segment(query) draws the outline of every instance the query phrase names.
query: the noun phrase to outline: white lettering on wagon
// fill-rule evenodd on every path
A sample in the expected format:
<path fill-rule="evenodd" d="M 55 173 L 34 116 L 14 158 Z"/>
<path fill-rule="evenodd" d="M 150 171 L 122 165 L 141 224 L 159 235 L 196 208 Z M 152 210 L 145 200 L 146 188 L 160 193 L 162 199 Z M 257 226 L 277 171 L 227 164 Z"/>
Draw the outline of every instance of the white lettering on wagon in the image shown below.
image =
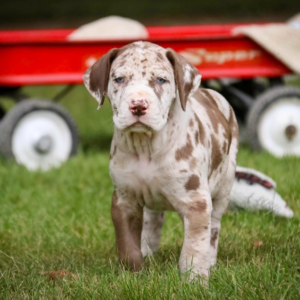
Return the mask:
<path fill-rule="evenodd" d="M 178 52 L 183 56 L 191 63 L 195 65 L 200 65 L 204 63 L 215 63 L 220 65 L 224 64 L 228 62 L 237 61 L 250 61 L 256 58 L 261 55 L 261 51 L 257 50 L 246 50 L 224 51 L 209 51 L 203 48 L 201 49 L 187 49 L 184 51 Z"/>
<path fill-rule="evenodd" d="M 250 61 L 260 56 L 261 56 L 261 51 L 257 50 L 246 50 L 224 51 L 209 51 L 203 48 L 198 49 L 187 49 L 184 51 L 178 52 L 183 56 L 193 65 L 200 65 L 204 63 L 213 63 L 221 65 L 228 62 L 237 61 Z M 85 67 L 90 67 L 97 61 L 97 57 L 93 56 L 89 56 L 85 61 Z"/>

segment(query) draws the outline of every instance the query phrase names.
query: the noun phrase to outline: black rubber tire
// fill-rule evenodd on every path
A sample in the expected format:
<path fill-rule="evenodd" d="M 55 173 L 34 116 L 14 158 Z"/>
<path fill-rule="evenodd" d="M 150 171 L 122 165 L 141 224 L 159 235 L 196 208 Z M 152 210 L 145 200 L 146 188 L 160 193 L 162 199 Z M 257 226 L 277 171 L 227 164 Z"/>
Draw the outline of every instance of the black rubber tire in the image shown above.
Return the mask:
<path fill-rule="evenodd" d="M 296 87 L 288 86 L 277 86 L 269 89 L 257 98 L 252 106 L 249 110 L 247 114 L 246 123 L 246 130 L 247 142 L 249 143 L 253 150 L 257 151 L 262 150 L 262 146 L 259 140 L 257 129 L 260 117 L 267 107 L 275 103 L 275 102 L 284 98 L 299 98 L 300 103 L 300 89 Z"/>
<path fill-rule="evenodd" d="M 66 123 L 69 128 L 72 138 L 72 146 L 71 151 L 69 157 L 76 154 L 79 141 L 77 127 L 73 119 L 67 111 L 67 110 L 60 105 L 56 103 L 39 99 L 29 99 L 21 102 L 8 111 L 3 119 L 0 123 L 0 154 L 5 158 L 10 159 L 14 159 L 14 155 L 12 151 L 12 138 L 14 130 L 20 120 L 27 114 L 34 111 L 43 110 L 47 110 L 55 113 L 59 115 Z"/>
<path fill-rule="evenodd" d="M 0 105 L 0 122 L 4 117 L 6 112 L 5 112 L 4 108 Z"/>

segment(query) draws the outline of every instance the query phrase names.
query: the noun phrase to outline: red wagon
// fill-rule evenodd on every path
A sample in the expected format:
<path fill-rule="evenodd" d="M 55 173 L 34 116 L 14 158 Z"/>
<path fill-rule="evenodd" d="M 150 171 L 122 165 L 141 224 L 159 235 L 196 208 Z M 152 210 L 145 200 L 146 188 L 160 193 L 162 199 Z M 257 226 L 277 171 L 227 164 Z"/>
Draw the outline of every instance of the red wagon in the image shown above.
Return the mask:
<path fill-rule="evenodd" d="M 21 97 L 17 90 L 24 85 L 67 84 L 66 91 L 76 84 L 82 84 L 82 74 L 100 57 L 112 48 L 118 48 L 130 42 L 118 40 L 110 41 L 70 41 L 66 38 L 73 30 L 65 29 L 51 30 L 0 31 L 0 95 L 10 95 L 17 100 L 22 100 L 6 114 L 0 109 L 1 120 L 0 125 L 0 152 L 5 156 L 14 158 L 31 169 L 41 168 L 46 169 L 54 165 L 58 165 L 76 152 L 77 140 L 76 126 L 66 111 L 57 104 L 49 101 L 35 101 Z M 300 155 L 300 89 L 284 86 L 282 77 L 293 72 L 250 39 L 242 35 L 234 35 L 233 30 L 242 24 L 228 24 L 228 25 L 153 27 L 148 27 L 149 41 L 171 48 L 184 56 L 197 67 L 202 75 L 202 85 L 219 90 L 228 100 L 235 110 L 239 120 L 247 126 L 247 138 L 254 148 L 262 147 L 276 155 L 293 154 Z"/>

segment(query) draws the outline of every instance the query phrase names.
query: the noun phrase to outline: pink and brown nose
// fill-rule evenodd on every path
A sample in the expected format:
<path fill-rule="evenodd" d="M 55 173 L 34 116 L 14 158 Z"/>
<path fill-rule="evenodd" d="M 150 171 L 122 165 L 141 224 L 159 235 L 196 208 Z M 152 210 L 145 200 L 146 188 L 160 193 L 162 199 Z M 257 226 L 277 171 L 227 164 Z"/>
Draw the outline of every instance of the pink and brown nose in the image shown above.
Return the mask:
<path fill-rule="evenodd" d="M 129 109 L 132 113 L 132 114 L 136 116 L 140 116 L 145 115 L 147 110 L 149 106 L 147 100 L 133 100 L 130 105 L 129 108 Z"/>

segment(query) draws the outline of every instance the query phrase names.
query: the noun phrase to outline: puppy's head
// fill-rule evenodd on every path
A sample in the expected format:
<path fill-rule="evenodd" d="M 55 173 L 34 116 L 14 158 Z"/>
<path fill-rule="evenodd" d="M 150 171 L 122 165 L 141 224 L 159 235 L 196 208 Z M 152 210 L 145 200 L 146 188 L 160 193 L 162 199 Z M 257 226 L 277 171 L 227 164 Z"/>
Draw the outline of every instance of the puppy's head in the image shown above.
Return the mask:
<path fill-rule="evenodd" d="M 87 70 L 83 77 L 85 85 L 91 94 L 98 102 L 101 108 L 106 95 L 110 100 L 113 110 L 113 120 L 115 125 L 119 130 L 142 131 L 158 131 L 162 129 L 166 123 L 168 118 L 170 108 L 175 99 L 179 98 L 183 110 L 185 110 L 187 100 L 199 87 L 201 77 L 197 69 L 191 65 L 181 56 L 171 49 L 165 49 L 157 45 L 147 42 L 136 42 L 119 49 L 112 49 L 105 55 L 98 60 L 91 68 Z"/>

